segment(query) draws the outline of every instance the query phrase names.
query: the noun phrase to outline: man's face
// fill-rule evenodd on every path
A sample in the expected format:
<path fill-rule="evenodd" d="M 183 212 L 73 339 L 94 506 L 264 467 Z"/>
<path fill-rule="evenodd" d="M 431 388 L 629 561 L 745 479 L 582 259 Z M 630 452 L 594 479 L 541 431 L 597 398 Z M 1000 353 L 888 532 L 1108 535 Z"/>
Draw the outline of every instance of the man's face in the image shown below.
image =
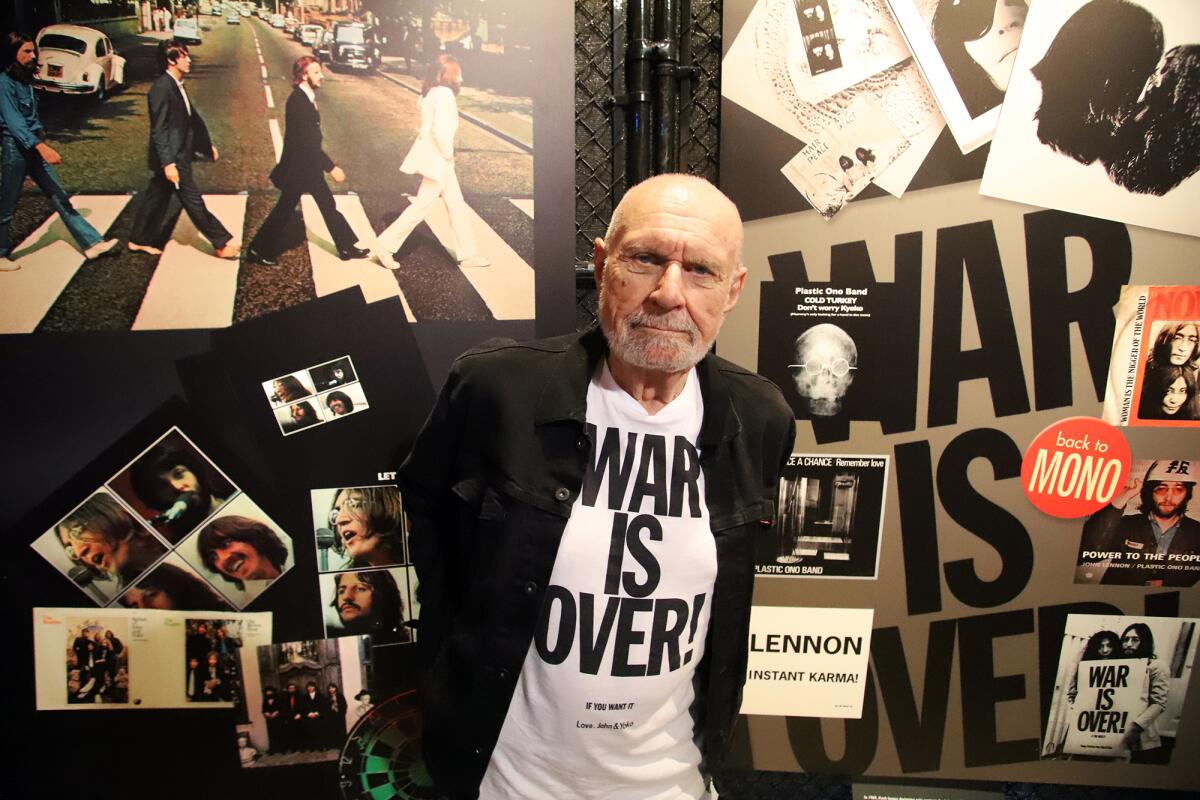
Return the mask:
<path fill-rule="evenodd" d="M 174 605 L 169 595 L 158 588 L 139 588 L 135 587 L 125 593 L 123 599 L 127 607 L 143 609 L 158 609 L 169 610 L 174 609 Z"/>
<path fill-rule="evenodd" d="M 214 550 L 214 560 L 219 572 L 229 577 L 242 581 L 278 577 L 278 570 L 251 545 L 245 542 L 230 540 L 223 546 Z"/>
<path fill-rule="evenodd" d="M 302 404 L 298 404 L 291 407 L 290 414 L 294 422 L 301 423 L 307 419 L 307 412 L 305 406 Z"/>
<path fill-rule="evenodd" d="M 1187 487 L 1182 482 L 1174 481 L 1161 481 L 1153 488 L 1151 494 L 1153 501 L 1155 514 L 1160 517 L 1168 518 L 1177 514 L 1181 505 L 1185 502 Z"/>
<path fill-rule="evenodd" d="M 358 573 L 345 573 L 338 576 L 337 581 L 337 607 L 339 616 L 344 624 L 356 620 L 369 618 L 372 612 L 373 598 L 373 587 Z"/>
<path fill-rule="evenodd" d="M 636 196 L 626 198 L 622 219 L 606 249 L 603 242 L 596 240 L 595 266 L 600 292 L 599 317 L 613 357 L 635 367 L 671 373 L 687 370 L 702 358 L 715 339 L 727 312 L 737 303 L 746 271 L 737 262 L 740 229 L 735 212 L 717 193 L 682 183 L 632 189 Z"/>
<path fill-rule="evenodd" d="M 352 558 L 365 557 L 379 544 L 380 534 L 368 529 L 366 509 L 360 492 L 342 490 L 335 499 L 333 509 L 337 512 L 334 521 L 335 528 L 345 550 Z"/>
<path fill-rule="evenodd" d="M 308 65 L 304 73 L 304 79 L 312 89 L 320 88 L 323 82 L 324 78 L 320 63 L 314 62 Z"/>
<path fill-rule="evenodd" d="M 80 525 L 58 525 L 57 532 L 61 544 L 71 560 L 85 565 L 105 575 L 116 575 L 127 564 L 130 557 L 130 539 L 114 541 Z"/>
<path fill-rule="evenodd" d="M 336 416 L 344 415 L 346 411 L 345 403 L 339 398 L 330 399 L 328 406 L 333 414 Z"/>
<path fill-rule="evenodd" d="M 289 683 L 286 688 L 288 694 L 293 695 L 297 694 L 297 686 L 293 683 Z"/>
<path fill-rule="evenodd" d="M 1185 325 L 1173 335 L 1170 341 L 1170 351 L 1169 360 L 1172 365 L 1180 366 L 1188 362 L 1196 352 L 1198 337 L 1200 333 L 1196 325 Z"/>
<path fill-rule="evenodd" d="M 210 653 L 207 657 L 207 663 L 209 667 L 215 667 L 218 662 L 218 656 L 214 653 Z"/>
<path fill-rule="evenodd" d="M 173 65 L 182 75 L 186 75 L 190 73 L 192 63 L 190 53 L 184 48 Z"/>
<path fill-rule="evenodd" d="M 1131 656 L 1136 655 L 1141 646 L 1141 640 L 1137 632 L 1133 629 L 1129 629 L 1122 635 L 1121 643 L 1123 654 L 1127 656 Z"/>
<path fill-rule="evenodd" d="M 37 58 L 37 49 L 33 42 L 25 42 L 20 47 L 15 55 L 15 60 L 20 66 L 31 69 L 36 66 Z"/>
<path fill-rule="evenodd" d="M 193 657 L 189 659 L 188 663 L 189 669 L 195 670 L 194 669 L 198 668 L 199 664 L 198 659 Z"/>
<path fill-rule="evenodd" d="M 334 368 L 333 372 L 333 376 L 336 380 L 340 381 L 344 378 L 345 374 L 343 369 L 339 367 L 340 368 Z"/>

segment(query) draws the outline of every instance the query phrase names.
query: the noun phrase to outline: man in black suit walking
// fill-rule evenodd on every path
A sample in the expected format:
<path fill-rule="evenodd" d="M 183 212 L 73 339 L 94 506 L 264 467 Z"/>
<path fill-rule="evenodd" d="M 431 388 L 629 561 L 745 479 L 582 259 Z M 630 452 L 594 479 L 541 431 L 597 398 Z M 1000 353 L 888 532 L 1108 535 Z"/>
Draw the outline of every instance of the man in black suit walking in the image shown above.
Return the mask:
<path fill-rule="evenodd" d="M 269 176 L 281 192 L 277 203 L 252 241 L 248 250 L 248 260 L 273 266 L 282 250 L 280 241 L 284 227 L 305 192 L 312 195 L 331 235 L 340 260 L 368 257 L 368 251 L 357 246 L 358 238 L 342 214 L 337 210 L 334 198 L 324 178 L 325 171 L 338 183 L 345 181 L 345 174 L 322 149 L 322 135 L 314 91 L 323 84 L 323 74 L 320 63 L 310 56 L 302 56 L 295 61 L 292 69 L 294 89 L 286 104 L 286 126 L 281 159 Z"/>
<path fill-rule="evenodd" d="M 170 228 L 180 207 L 184 209 L 196 227 L 213 245 L 215 255 L 221 258 L 237 258 L 240 247 L 232 243 L 232 235 L 207 208 L 195 181 L 192 169 L 193 159 L 216 161 L 220 154 L 212 143 L 206 126 L 184 89 L 183 78 L 191 71 L 191 58 L 186 45 L 168 40 L 159 44 L 159 56 L 165 72 L 151 85 L 148 95 L 150 136 L 147 161 L 153 176 L 141 202 L 128 245 L 131 250 L 159 255 L 170 236 Z"/>

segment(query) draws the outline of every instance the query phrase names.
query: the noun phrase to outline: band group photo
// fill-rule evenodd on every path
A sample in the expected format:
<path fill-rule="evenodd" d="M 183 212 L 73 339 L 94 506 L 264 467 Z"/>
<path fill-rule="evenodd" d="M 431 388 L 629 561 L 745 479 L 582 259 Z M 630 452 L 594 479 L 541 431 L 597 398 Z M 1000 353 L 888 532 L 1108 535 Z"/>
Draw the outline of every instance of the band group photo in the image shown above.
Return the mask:
<path fill-rule="evenodd" d="M 0 199 L 0 282 L 25 306 L 0 312 L 0 331 L 29 332 L 43 324 L 61 330 L 93 329 L 98 302 L 85 290 L 105 272 L 120 276 L 107 287 L 123 299 L 104 324 L 122 328 L 220 327 L 357 284 L 369 295 L 406 297 L 414 318 L 533 318 L 533 73 L 527 66 L 525 20 L 508 16 L 489 27 L 490 8 L 438 24 L 419 61 L 387 44 L 377 16 L 346 7 L 315 20 L 319 33 L 302 42 L 256 13 L 239 25 L 210 25 L 193 4 L 172 4 L 191 25 L 164 32 L 92 27 L 90 20 L 0 34 L 0 134 L 4 142 L 4 191 Z M 369 69 L 338 73 L 342 45 L 355 41 L 371 55 Z M 172 287 L 199 267 L 208 286 L 181 305 Z M 114 17 L 134 10 L 135 0 L 109 0 Z M 89 94 L 100 100 L 94 107 L 71 94 Z M 234 67 L 258 59 L 253 72 Z M 370 144 L 358 138 L 362 130 L 373 131 Z"/>
<path fill-rule="evenodd" d="M 186 695 L 190 702 L 232 702 L 244 717 L 245 694 L 240 653 L 243 644 L 240 620 L 221 620 L 200 619 L 185 621 Z"/>
<path fill-rule="evenodd" d="M 336 759 L 349 731 L 373 705 L 369 666 L 372 660 L 372 641 L 368 636 L 339 639 L 307 640 L 260 646 L 259 653 L 242 656 L 246 667 L 255 664 L 256 681 L 248 693 L 249 710 L 248 719 L 237 726 L 236 733 L 247 740 L 238 746 L 243 767 L 288 766 Z"/>
<path fill-rule="evenodd" d="M 127 619 L 117 617 L 110 619 L 99 616 L 93 618 L 68 621 L 66 662 L 67 704 L 127 704 L 129 700 L 129 655 L 126 643 L 129 639 Z"/>

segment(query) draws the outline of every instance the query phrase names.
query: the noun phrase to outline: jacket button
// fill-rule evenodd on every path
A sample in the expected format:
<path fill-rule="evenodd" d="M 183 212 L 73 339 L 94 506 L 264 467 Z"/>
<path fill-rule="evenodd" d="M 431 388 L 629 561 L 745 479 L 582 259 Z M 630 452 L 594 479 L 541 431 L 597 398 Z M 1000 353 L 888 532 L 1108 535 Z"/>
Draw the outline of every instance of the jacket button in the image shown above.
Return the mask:
<path fill-rule="evenodd" d="M 576 449 L 582 451 L 588 448 L 588 440 L 582 437 L 577 440 L 576 445 Z"/>
<path fill-rule="evenodd" d="M 477 757 L 481 757 L 483 754 L 483 749 L 477 746 L 472 749 L 472 753 Z"/>
<path fill-rule="evenodd" d="M 570 493 L 568 489 L 564 487 L 560 487 L 555 490 L 554 495 L 555 499 L 560 502 L 564 502 L 570 498 Z"/>
<path fill-rule="evenodd" d="M 524 591 L 527 595 L 531 595 L 535 594 L 538 588 L 536 582 L 532 581 L 527 581 L 523 587 Z"/>
<path fill-rule="evenodd" d="M 506 681 L 509 677 L 509 671 L 504 668 L 500 668 L 497 673 L 497 677 L 502 681 Z"/>

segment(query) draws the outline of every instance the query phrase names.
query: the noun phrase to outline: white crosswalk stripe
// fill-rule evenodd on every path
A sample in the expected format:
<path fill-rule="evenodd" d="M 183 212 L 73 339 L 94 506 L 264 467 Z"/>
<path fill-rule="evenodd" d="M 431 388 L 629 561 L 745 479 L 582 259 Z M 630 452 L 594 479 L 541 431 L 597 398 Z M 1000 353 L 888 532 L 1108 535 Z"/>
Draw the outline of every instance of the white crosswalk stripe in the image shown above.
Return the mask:
<path fill-rule="evenodd" d="M 54 214 L 12 251 L 12 257 L 20 263 L 21 270 L 0 275 L 0 333 L 27 333 L 33 331 L 75 274 L 85 262 L 85 258 L 58 215 Z M 102 235 L 107 231 L 130 199 L 128 195 L 92 195 L 72 197 L 72 204 Z"/>
<path fill-rule="evenodd" d="M 533 198 L 509 198 L 509 201 L 517 208 L 527 215 L 530 219 L 534 219 L 534 202 Z"/>
<path fill-rule="evenodd" d="M 195 228 L 185 213 L 181 213 L 172 237 L 159 260 L 132 328 L 136 330 L 179 328 L 213 328 L 231 325 L 237 286 L 238 261 L 215 257 L 211 244 Z M 230 232 L 235 242 L 241 241 L 247 200 L 247 195 L 205 195 L 205 204 Z"/>
<path fill-rule="evenodd" d="M 490 267 L 462 268 L 463 273 L 497 320 L 533 319 L 535 315 L 534 270 L 472 209 L 468 208 L 478 251 L 491 261 Z M 455 242 L 448 215 L 442 203 L 435 203 L 425 222 L 448 252 L 454 252 Z"/>
<path fill-rule="evenodd" d="M 312 196 L 304 195 L 301 202 L 305 225 L 308 232 L 307 242 L 312 268 L 312 273 L 317 296 L 323 296 L 356 285 L 360 286 L 367 303 L 399 296 L 407 318 L 414 323 L 416 319 L 392 272 L 368 258 L 340 261 L 330 234 Z M 335 197 L 338 209 L 364 244 L 374 244 L 375 234 L 357 195 L 340 195 Z"/>
<path fill-rule="evenodd" d="M 238 298 L 239 260 L 217 259 L 210 244 L 195 228 L 185 213 L 181 213 L 162 255 L 158 257 L 130 328 L 134 330 L 211 328 L 231 325 Z M 78 273 L 87 280 L 85 259 L 58 216 L 53 214 L 12 250 L 21 267 L 20 271 L 0 273 L 0 334 L 34 332 Z M 401 286 L 396 274 L 369 258 L 341 261 L 313 198 L 305 194 L 300 205 L 307 234 L 307 252 L 316 297 L 359 285 L 368 303 L 398 296 L 409 322 L 418 321 L 409 300 L 427 296 L 423 283 Z M 532 319 L 534 315 L 534 274 L 532 268 L 472 209 L 471 216 L 479 252 L 491 259 L 491 267 L 460 269 L 496 319 Z M 104 235 L 134 198 L 130 195 L 80 195 L 72 203 Z M 205 203 L 238 241 L 244 239 L 248 195 L 205 194 Z M 360 246 L 370 249 L 375 243 L 375 232 L 359 195 L 334 195 L 337 206 L 359 238 Z M 425 221 L 444 247 L 454 241 L 444 209 L 439 208 Z M 509 199 L 513 206 L 532 217 L 532 199 Z M 135 256 L 143 266 L 152 263 L 153 256 Z M 87 322 L 81 319 L 68 329 L 87 329 Z M 69 300 L 68 308 L 78 308 L 77 298 Z M 74 319 L 81 312 L 67 311 Z"/>

